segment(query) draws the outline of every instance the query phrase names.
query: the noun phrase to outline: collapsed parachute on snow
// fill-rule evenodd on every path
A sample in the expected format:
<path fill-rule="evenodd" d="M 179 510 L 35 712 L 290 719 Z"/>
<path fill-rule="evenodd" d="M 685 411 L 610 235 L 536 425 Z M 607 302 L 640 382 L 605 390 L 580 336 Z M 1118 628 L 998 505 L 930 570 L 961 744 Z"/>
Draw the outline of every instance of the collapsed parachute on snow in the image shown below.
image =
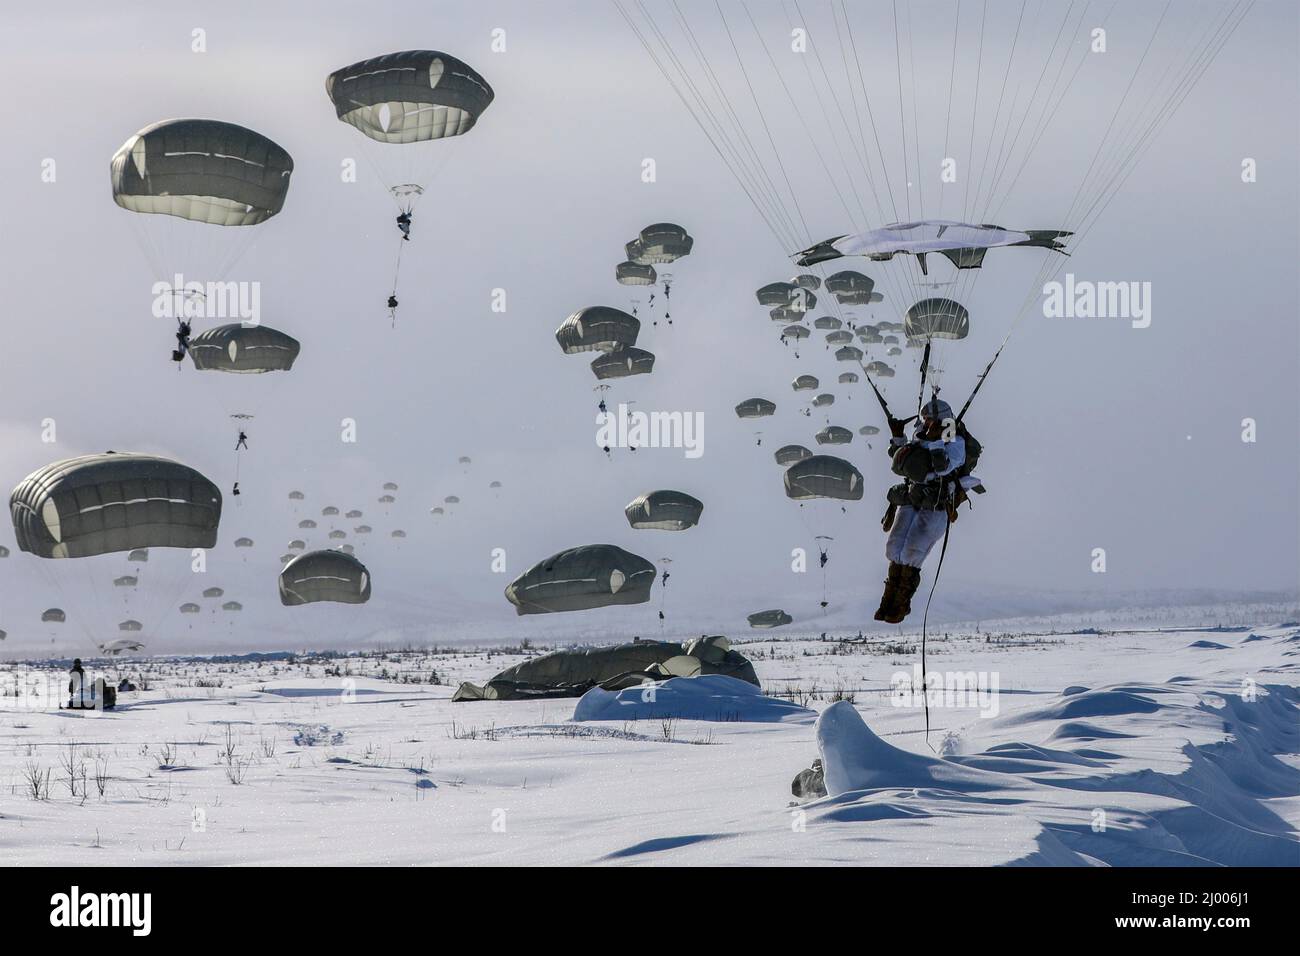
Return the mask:
<path fill-rule="evenodd" d="M 711 635 L 686 642 L 640 641 L 613 646 L 556 651 L 524 662 L 502 671 L 482 686 L 464 682 L 452 698 L 454 702 L 480 700 L 510 700 L 578 697 L 597 686 L 609 691 L 638 686 L 648 681 L 705 674 L 723 674 L 758 686 L 759 681 L 749 660 L 731 648 L 725 637 Z"/>
<path fill-rule="evenodd" d="M 14 489 L 9 502 L 17 544 L 24 551 L 46 558 L 76 558 L 143 548 L 212 548 L 216 543 L 222 505 L 220 489 L 197 471 L 177 462 L 154 456 L 111 452 L 54 462 L 32 473 Z"/>
<path fill-rule="evenodd" d="M 614 605 L 628 605 L 647 602 L 656 573 L 654 565 L 645 559 L 612 545 L 599 544 L 577 547 L 560 552 L 534 565 L 514 580 L 505 590 L 505 597 L 515 606 L 517 615 L 585 610 Z"/>

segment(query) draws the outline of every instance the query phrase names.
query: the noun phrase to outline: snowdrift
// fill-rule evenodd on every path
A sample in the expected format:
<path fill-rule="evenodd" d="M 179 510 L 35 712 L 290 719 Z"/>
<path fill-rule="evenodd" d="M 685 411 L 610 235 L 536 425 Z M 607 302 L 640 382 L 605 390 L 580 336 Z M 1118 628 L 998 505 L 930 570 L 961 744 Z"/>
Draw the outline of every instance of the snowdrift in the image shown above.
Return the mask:
<path fill-rule="evenodd" d="M 764 696 L 757 686 L 722 674 L 691 677 L 680 677 L 614 692 L 593 688 L 578 701 L 573 717 L 574 721 L 629 720 L 673 718 L 691 720 L 737 722 L 756 722 L 813 721 L 816 712 L 787 701 Z"/>
<path fill-rule="evenodd" d="M 833 703 L 817 720 L 816 734 L 828 796 L 809 805 L 825 824 L 874 824 L 873 839 L 890 839 L 880 828 L 888 821 L 909 822 L 913 841 L 919 824 L 942 822 L 947 837 L 972 846 L 996 832 L 1012 863 L 1142 866 L 1300 866 L 1300 847 L 1293 827 L 1269 801 L 1300 793 L 1300 770 L 1275 755 L 1295 753 L 1300 742 L 1300 692 L 1292 686 L 1265 685 L 1246 693 L 1186 685 L 1183 679 L 1160 684 L 1115 685 L 1094 689 L 1070 687 L 1056 700 L 994 722 L 1001 731 L 1019 735 L 974 754 L 943 757 L 908 752 L 883 741 L 848 702 Z M 908 856 L 925 863 L 936 848 L 923 838 Z M 1181 747 L 1161 748 L 1156 743 L 1175 734 L 1185 740 Z M 931 862 L 962 862 L 942 854 Z"/>

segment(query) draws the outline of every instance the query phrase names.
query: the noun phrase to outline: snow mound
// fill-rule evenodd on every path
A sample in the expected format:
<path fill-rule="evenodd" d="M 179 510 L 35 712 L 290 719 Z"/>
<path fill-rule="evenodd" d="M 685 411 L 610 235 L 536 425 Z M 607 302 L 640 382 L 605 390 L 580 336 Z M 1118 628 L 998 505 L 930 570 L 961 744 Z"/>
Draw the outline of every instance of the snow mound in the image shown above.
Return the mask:
<path fill-rule="evenodd" d="M 1226 645 L 1217 642 L 1206 640 L 1198 640 L 1188 645 L 1189 648 L 1198 649 L 1221 650 L 1227 649 Z"/>
<path fill-rule="evenodd" d="M 835 703 L 818 720 L 817 733 L 828 796 L 809 805 L 812 820 L 847 834 L 868 823 L 874 842 L 899 841 L 917 862 L 969 863 L 969 850 L 996 832 L 1008 864 L 1137 866 L 1296 866 L 1300 856 L 1295 828 L 1282 812 L 1300 793 L 1300 770 L 1288 758 L 1300 750 L 1300 688 L 1263 684 L 1249 696 L 1205 682 L 1193 687 L 1113 685 L 1079 693 L 989 724 L 994 734 L 1014 727 L 1022 739 L 993 743 L 977 754 L 941 758 L 897 749 L 872 732 L 851 704 Z M 1107 751 L 1085 745 L 1094 739 L 1106 740 Z M 1090 721 L 1071 715 L 1080 710 L 1091 712 Z M 1171 745 L 1161 753 L 1152 746 L 1161 740 Z"/>
<path fill-rule="evenodd" d="M 702 675 L 691 677 L 679 677 L 613 692 L 592 687 L 576 704 L 573 721 L 660 719 L 667 718 L 710 721 L 756 722 L 812 721 L 816 712 L 787 701 L 764 696 L 758 687 L 744 681 L 721 675 Z"/>
<path fill-rule="evenodd" d="M 990 781 L 981 772 L 969 769 L 942 759 L 909 753 L 887 744 L 871 731 L 855 708 L 846 701 L 838 701 L 826 709 L 817 721 L 816 732 L 828 795 L 832 797 L 859 790 L 934 788 L 968 793 L 992 788 L 998 782 Z"/>

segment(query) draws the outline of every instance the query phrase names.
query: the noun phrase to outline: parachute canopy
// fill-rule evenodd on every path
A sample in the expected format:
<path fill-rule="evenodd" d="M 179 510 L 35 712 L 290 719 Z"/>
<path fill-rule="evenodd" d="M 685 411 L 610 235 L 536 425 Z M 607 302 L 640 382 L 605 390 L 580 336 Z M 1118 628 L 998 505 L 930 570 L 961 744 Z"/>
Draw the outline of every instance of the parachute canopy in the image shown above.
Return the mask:
<path fill-rule="evenodd" d="M 772 416 L 776 410 L 776 404 L 763 398 L 751 398 L 740 403 L 735 408 L 736 415 L 742 419 Z"/>
<path fill-rule="evenodd" d="M 221 226 L 240 226 L 260 223 L 277 214 L 284 205 L 294 161 L 282 147 L 256 132 L 234 124 L 204 119 L 173 119 L 152 124 L 130 137 L 111 159 L 112 193 L 116 204 L 135 213 L 167 215 Z"/>
<path fill-rule="evenodd" d="M 995 225 L 980 225 L 935 219 L 906 223 L 896 223 L 860 234 L 841 236 L 826 240 L 799 253 L 798 264 L 805 266 L 849 255 L 861 255 L 877 261 L 885 261 L 900 253 L 916 255 L 923 274 L 928 274 L 926 255 L 936 252 L 946 257 L 959 269 L 980 268 L 987 250 L 1007 246 L 1033 246 L 1064 252 L 1060 239 L 1070 236 L 1071 232 L 1055 230 L 1012 231 Z"/>
<path fill-rule="evenodd" d="M 815 437 L 818 445 L 838 445 L 852 443 L 853 433 L 849 429 L 838 426 L 828 426 L 817 433 Z"/>
<path fill-rule="evenodd" d="M 864 480 L 861 474 L 851 463 L 836 457 L 824 455 L 815 455 L 791 466 L 784 475 L 785 490 L 787 497 L 798 500 L 825 498 L 844 500 L 861 500 L 863 493 Z"/>
<path fill-rule="evenodd" d="M 825 281 L 825 288 L 842 304 L 867 304 L 873 301 L 878 301 L 881 297 L 873 298 L 874 280 L 862 273 L 850 270 L 844 270 L 828 276 Z"/>
<path fill-rule="evenodd" d="M 631 527 L 638 530 L 652 529 L 680 531 L 695 526 L 699 521 L 703 508 L 703 503 L 689 494 L 668 490 L 658 490 L 638 496 L 625 507 L 625 515 Z"/>
<path fill-rule="evenodd" d="M 818 388 L 820 383 L 817 377 L 812 375 L 805 374 L 797 377 L 792 381 L 792 387 L 795 391 L 810 390 L 814 390 Z"/>
<path fill-rule="evenodd" d="M 281 603 L 288 607 L 320 602 L 359 604 L 367 602 L 371 594 L 371 584 L 368 570 L 357 558 L 338 550 L 321 550 L 303 553 L 294 558 L 280 571 L 278 584 Z"/>
<path fill-rule="evenodd" d="M 18 547 L 43 558 L 83 557 L 150 547 L 211 548 L 216 544 L 222 503 L 220 490 L 200 473 L 180 463 L 156 456 L 111 452 L 55 462 L 32 473 L 14 489 L 9 503 Z"/>
<path fill-rule="evenodd" d="M 757 612 L 747 616 L 748 623 L 751 628 L 762 629 L 779 627 L 792 623 L 793 619 L 788 613 L 781 609 L 774 609 Z"/>
<path fill-rule="evenodd" d="M 629 261 L 617 263 L 615 273 L 616 279 L 620 284 L 630 286 L 637 286 L 654 285 L 658 279 L 656 271 L 652 265 Z"/>
<path fill-rule="evenodd" d="M 774 458 L 777 464 L 785 466 L 801 461 L 812 456 L 812 452 L 803 446 L 795 444 L 783 446 L 774 453 Z"/>
<path fill-rule="evenodd" d="M 577 311 L 564 321 L 555 333 L 557 340 L 565 354 L 573 354 L 584 351 L 601 351 L 606 352 L 635 345 L 640 329 L 640 320 L 614 307 L 594 306 Z"/>
<path fill-rule="evenodd" d="M 909 340 L 924 342 L 936 339 L 965 339 L 969 332 L 969 313 L 965 307 L 953 300 L 944 298 L 927 298 L 912 305 L 904 315 L 904 331 Z M 892 336 L 884 338 L 886 344 L 897 345 L 898 339 Z"/>
<path fill-rule="evenodd" d="M 801 290 L 799 286 L 789 282 L 778 282 L 765 285 L 756 290 L 755 294 L 758 304 L 767 307 L 788 305 Z"/>
<path fill-rule="evenodd" d="M 681 225 L 664 222 L 650 225 L 641 230 L 638 238 L 627 244 L 625 248 L 628 259 L 639 264 L 653 264 L 670 263 L 690 253 L 693 247 L 693 239 Z"/>
<path fill-rule="evenodd" d="M 597 356 L 591 363 L 591 369 L 598 380 L 604 380 L 651 373 L 655 362 L 654 354 L 646 350 L 633 347 L 617 348 Z"/>
<path fill-rule="evenodd" d="M 517 615 L 584 610 L 613 605 L 627 605 L 647 602 L 656 574 L 654 564 L 614 545 L 597 544 L 577 547 L 560 552 L 536 564 L 513 581 L 505 590 L 505 597 L 516 606 Z"/>
<path fill-rule="evenodd" d="M 372 140 L 390 144 L 408 144 L 461 135 L 469 131 L 494 99 L 494 91 L 482 76 L 458 58 L 437 51 L 413 50 L 373 57 L 335 71 L 326 78 L 326 90 L 340 121 L 350 124 Z"/>
<path fill-rule="evenodd" d="M 299 341 L 284 333 L 263 325 L 250 326 L 234 323 L 207 329 L 192 338 L 188 351 L 196 369 L 251 374 L 290 370 L 300 351 Z"/>

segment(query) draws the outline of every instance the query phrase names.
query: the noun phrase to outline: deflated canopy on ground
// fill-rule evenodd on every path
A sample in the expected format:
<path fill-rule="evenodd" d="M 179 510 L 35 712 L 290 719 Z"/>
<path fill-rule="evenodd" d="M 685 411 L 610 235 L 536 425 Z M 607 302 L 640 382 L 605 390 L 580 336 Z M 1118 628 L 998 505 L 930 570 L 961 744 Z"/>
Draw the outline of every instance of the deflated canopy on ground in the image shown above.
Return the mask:
<path fill-rule="evenodd" d="M 562 650 L 549 653 L 506 669 L 481 686 L 464 682 L 453 697 L 453 701 L 482 700 L 510 700 L 580 696 L 593 687 L 614 690 L 641 685 L 645 681 L 702 674 L 724 675 L 758 686 L 758 679 L 749 660 L 731 648 L 725 636 L 708 636 L 684 643 L 644 640 L 613 646 Z"/>

